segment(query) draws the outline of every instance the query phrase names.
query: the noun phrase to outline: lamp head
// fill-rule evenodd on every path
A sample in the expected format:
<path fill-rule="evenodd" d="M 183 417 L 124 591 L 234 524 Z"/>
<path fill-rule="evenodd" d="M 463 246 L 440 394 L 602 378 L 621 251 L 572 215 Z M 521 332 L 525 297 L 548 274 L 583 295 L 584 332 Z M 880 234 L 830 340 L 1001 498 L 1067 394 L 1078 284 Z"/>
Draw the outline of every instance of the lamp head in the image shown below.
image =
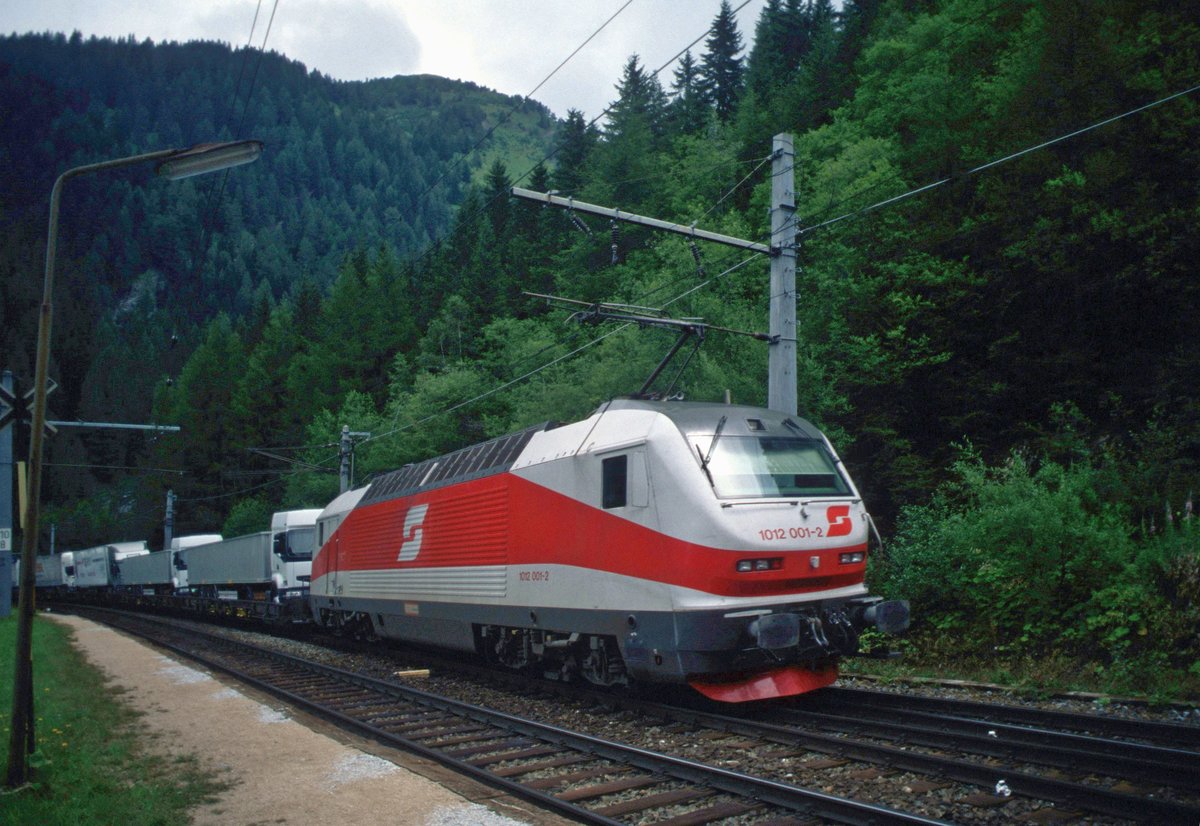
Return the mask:
<path fill-rule="evenodd" d="M 209 172 L 221 170 L 253 162 L 259 158 L 264 147 L 263 143 L 257 139 L 231 142 L 200 144 L 174 154 L 159 163 L 156 167 L 157 174 L 172 180 L 177 180 Z"/>

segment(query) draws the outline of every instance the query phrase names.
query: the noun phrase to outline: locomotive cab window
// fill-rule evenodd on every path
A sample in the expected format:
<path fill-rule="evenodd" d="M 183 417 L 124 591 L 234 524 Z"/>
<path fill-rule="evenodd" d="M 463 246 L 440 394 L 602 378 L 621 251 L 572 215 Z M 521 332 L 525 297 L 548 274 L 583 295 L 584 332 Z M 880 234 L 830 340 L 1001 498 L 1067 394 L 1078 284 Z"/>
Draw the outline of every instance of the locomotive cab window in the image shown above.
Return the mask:
<path fill-rule="evenodd" d="M 811 496 L 834 496 L 849 495 L 850 489 L 824 444 L 818 440 L 789 437 L 758 436 L 754 437 L 723 436 L 712 447 L 712 454 L 708 467 L 717 496 L 724 498 L 765 498 Z M 710 446 L 701 439 L 698 446 L 703 454 Z"/>
<path fill-rule="evenodd" d="M 627 506 L 628 479 L 628 455 L 620 455 L 602 459 L 602 508 L 607 509 Z"/>

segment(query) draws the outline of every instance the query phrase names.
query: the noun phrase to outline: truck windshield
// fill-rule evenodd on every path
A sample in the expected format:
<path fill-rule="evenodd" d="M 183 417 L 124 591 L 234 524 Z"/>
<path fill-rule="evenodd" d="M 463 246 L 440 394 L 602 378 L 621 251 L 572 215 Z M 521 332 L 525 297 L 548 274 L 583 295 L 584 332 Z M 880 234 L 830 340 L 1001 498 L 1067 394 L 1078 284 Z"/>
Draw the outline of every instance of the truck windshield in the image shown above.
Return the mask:
<path fill-rule="evenodd" d="M 286 549 L 283 556 L 286 561 L 308 560 L 312 558 L 315 543 L 316 527 L 293 528 L 286 531 Z"/>
<path fill-rule="evenodd" d="M 824 445 L 816 440 L 788 437 L 767 437 L 723 436 L 715 445 L 708 466 L 714 489 L 720 498 L 759 498 L 848 495 L 851 491 Z M 699 448 L 706 449 L 706 440 L 701 437 L 696 443 Z"/>

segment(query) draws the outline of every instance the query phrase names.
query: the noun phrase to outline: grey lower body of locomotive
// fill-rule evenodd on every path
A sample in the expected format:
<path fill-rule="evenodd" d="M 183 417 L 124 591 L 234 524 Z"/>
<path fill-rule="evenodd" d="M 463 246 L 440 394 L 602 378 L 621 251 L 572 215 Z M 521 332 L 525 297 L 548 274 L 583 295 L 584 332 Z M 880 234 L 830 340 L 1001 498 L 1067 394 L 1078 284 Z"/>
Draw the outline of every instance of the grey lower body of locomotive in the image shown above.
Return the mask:
<path fill-rule="evenodd" d="M 908 603 L 869 596 L 777 605 L 759 612 L 716 610 L 660 612 L 474 605 L 468 610 L 454 603 L 312 596 L 310 601 L 315 621 L 328 627 L 352 615 L 360 625 L 367 621 L 374 636 L 489 656 L 498 634 L 534 635 L 534 645 L 556 650 L 572 645 L 571 636 L 615 641 L 628 677 L 638 681 L 684 683 L 691 679 L 792 665 L 817 666 L 857 653 L 859 634 L 873 628 L 889 634 L 903 631 L 908 625 Z"/>

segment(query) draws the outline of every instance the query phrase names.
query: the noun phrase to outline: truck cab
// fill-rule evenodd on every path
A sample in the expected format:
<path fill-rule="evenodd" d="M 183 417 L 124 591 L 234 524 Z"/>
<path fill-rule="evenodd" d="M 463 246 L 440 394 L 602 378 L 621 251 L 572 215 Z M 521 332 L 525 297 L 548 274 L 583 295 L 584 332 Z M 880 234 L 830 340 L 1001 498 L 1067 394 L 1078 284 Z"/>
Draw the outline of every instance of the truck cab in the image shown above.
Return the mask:
<path fill-rule="evenodd" d="M 303 509 L 275 513 L 272 517 L 271 527 L 272 539 L 272 571 L 276 589 L 282 591 L 308 588 L 311 579 L 312 559 L 316 549 L 316 520 L 322 509 Z"/>
<path fill-rule="evenodd" d="M 171 565 L 173 576 L 173 586 L 175 590 L 188 589 L 188 574 L 185 556 L 181 551 L 194 546 L 223 541 L 223 537 L 219 534 L 196 534 L 174 537 L 172 538 L 170 547 L 171 555 Z"/>
<path fill-rule="evenodd" d="M 73 589 L 75 586 L 75 577 L 76 573 L 75 569 L 74 558 L 75 553 L 72 551 L 67 551 L 59 554 L 59 560 L 61 567 L 61 572 L 60 583 L 62 588 L 67 589 Z"/>

